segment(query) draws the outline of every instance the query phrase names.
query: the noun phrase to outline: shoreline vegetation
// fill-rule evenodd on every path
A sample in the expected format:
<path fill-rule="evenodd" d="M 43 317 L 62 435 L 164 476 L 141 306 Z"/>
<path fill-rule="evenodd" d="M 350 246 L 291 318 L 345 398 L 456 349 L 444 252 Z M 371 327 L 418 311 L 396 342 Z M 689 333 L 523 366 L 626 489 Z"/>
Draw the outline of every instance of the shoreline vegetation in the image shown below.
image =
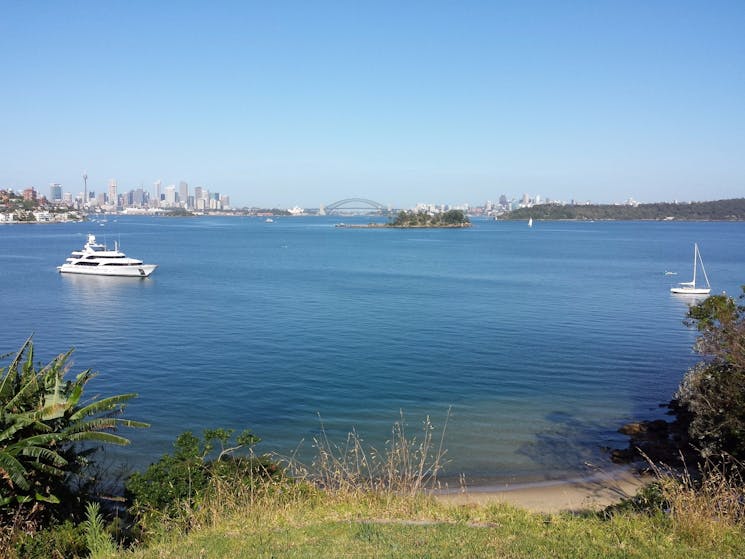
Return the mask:
<path fill-rule="evenodd" d="M 745 198 L 712 201 L 683 203 L 655 203 L 632 205 L 570 205 L 548 204 L 535 205 L 528 208 L 520 208 L 499 216 L 498 219 L 508 221 L 535 219 L 539 220 L 568 221 L 610 221 L 614 220 L 621 221 L 745 221 Z"/>

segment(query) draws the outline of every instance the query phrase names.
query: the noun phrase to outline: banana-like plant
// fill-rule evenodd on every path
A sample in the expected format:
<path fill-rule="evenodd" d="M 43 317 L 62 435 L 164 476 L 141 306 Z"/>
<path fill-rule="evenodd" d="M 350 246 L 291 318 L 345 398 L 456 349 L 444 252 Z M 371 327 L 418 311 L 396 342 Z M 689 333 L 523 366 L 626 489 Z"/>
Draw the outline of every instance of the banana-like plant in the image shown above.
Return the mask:
<path fill-rule="evenodd" d="M 6 367 L 0 368 L 0 509 L 30 502 L 58 503 L 60 498 L 55 494 L 68 480 L 69 476 L 78 472 L 87 464 L 86 457 L 96 449 L 89 444 L 87 449 L 81 443 L 129 444 L 129 440 L 113 432 L 119 427 L 148 427 L 148 424 L 120 417 L 128 401 L 137 395 L 132 393 L 83 402 L 84 387 L 96 375 L 89 369 L 81 372 L 72 380 L 64 380 L 70 368 L 69 360 L 72 350 L 59 355 L 40 369 L 34 368 L 34 346 L 30 337 L 24 343 Z"/>

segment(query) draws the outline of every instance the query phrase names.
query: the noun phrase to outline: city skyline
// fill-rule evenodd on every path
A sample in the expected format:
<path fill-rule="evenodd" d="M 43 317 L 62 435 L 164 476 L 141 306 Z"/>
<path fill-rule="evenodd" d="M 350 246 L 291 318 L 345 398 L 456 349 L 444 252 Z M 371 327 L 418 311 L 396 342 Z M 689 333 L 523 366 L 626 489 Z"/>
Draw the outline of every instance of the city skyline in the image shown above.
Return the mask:
<path fill-rule="evenodd" d="M 87 3 L 9 4 L 0 23 L 0 45 L 5 53 L 4 87 L 0 92 L 4 124 L 0 142 L 0 186 L 21 189 L 59 183 L 66 191 L 103 190 L 112 176 L 127 189 L 147 188 L 163 177 L 163 187 L 184 181 L 230 195 L 233 207 L 315 207 L 349 197 L 364 197 L 397 207 L 411 207 L 420 202 L 481 203 L 505 193 L 601 203 L 634 199 L 644 202 L 737 198 L 745 194 L 745 37 L 745 4 L 736 1 L 656 3 L 514 2 L 416 3 L 333 3 L 269 5 L 225 2 L 214 6 L 186 3 L 177 7 L 147 3 L 103 4 Z"/>

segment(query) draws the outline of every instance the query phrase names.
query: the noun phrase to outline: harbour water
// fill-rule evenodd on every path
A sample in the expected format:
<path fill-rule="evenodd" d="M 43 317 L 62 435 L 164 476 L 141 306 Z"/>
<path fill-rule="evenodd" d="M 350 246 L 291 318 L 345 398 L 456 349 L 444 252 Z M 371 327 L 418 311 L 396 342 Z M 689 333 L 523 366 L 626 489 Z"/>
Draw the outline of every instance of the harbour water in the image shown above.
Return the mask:
<path fill-rule="evenodd" d="M 603 448 L 626 444 L 616 431 L 625 421 L 663 417 L 662 403 L 670 399 L 686 369 L 697 360 L 691 349 L 696 334 L 682 324 L 690 299 L 669 294 L 671 283 L 690 279 L 694 241 L 698 243 L 715 293 L 738 294 L 745 277 L 745 223 L 607 222 L 535 222 L 531 229 L 523 222 L 476 221 L 468 230 L 335 229 L 333 218 L 277 218 L 272 224 L 256 218 L 159 218 L 110 216 L 106 223 L 0 226 L 0 286 L 3 308 L 0 324 L 0 353 L 12 352 L 32 333 L 42 362 L 75 346 L 73 373 L 89 367 L 101 373 L 88 388 L 91 395 L 138 392 L 126 415 L 152 423 L 151 429 L 126 432 L 134 444 L 111 455 L 139 468 L 167 452 L 179 432 L 217 427 L 250 428 L 263 439 L 257 450 L 312 457 L 312 440 L 323 424 L 328 437 L 340 443 L 352 428 L 369 444 L 381 449 L 402 412 L 410 434 L 416 434 L 427 415 L 440 428 L 449 412 L 446 474 L 455 478 L 462 472 L 471 483 L 552 479 L 582 475 L 589 466 L 608 464 Z M 127 254 L 160 265 L 154 276 L 144 280 L 59 275 L 56 270 L 72 250 L 81 248 L 89 231 L 111 246 L 116 240 Z"/>

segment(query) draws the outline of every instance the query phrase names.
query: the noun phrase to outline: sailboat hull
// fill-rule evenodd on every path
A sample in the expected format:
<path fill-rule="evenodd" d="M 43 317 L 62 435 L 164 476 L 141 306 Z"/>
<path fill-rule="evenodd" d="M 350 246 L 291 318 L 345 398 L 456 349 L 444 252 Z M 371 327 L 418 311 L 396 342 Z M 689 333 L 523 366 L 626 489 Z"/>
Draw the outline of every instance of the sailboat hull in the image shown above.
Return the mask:
<path fill-rule="evenodd" d="M 674 287 L 670 289 L 671 293 L 679 294 L 700 295 L 705 295 L 710 293 L 711 289 L 709 288 L 682 287 Z"/>

